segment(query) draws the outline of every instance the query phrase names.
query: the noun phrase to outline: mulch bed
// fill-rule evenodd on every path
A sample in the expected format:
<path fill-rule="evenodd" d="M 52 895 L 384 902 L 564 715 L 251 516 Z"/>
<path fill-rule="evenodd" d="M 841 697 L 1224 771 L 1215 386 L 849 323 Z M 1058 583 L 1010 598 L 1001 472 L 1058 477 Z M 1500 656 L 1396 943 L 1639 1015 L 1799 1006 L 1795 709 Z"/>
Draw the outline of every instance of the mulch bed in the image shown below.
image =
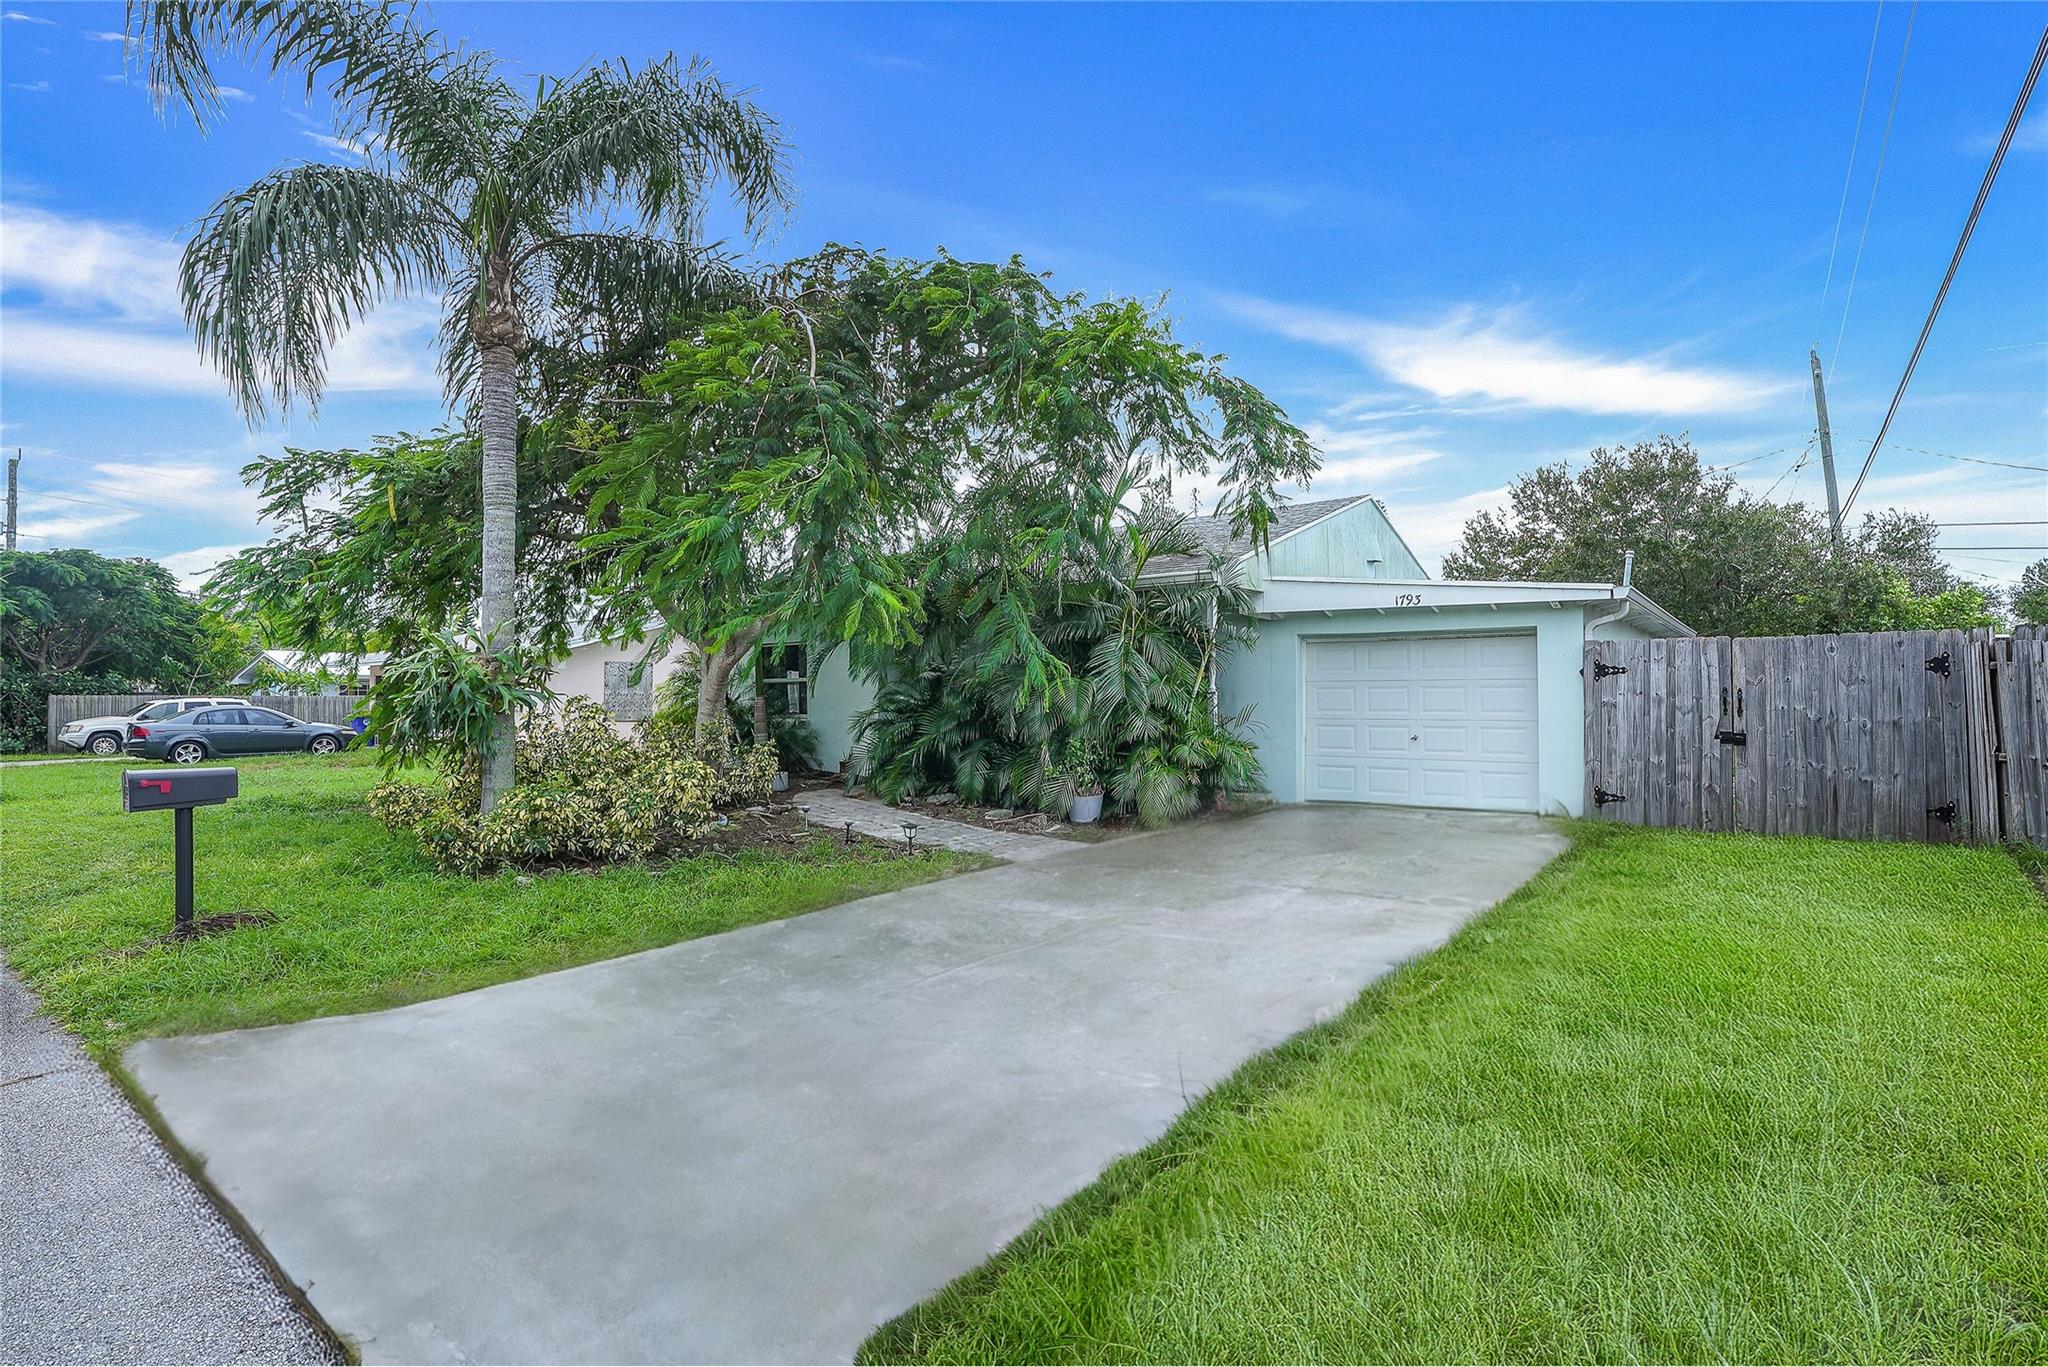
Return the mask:
<path fill-rule="evenodd" d="M 267 911 L 241 911 L 196 917 L 189 928 L 182 932 L 177 930 L 113 952 L 118 957 L 134 957 L 155 949 L 228 933 L 241 928 L 274 924 L 278 919 L 275 914 Z"/>

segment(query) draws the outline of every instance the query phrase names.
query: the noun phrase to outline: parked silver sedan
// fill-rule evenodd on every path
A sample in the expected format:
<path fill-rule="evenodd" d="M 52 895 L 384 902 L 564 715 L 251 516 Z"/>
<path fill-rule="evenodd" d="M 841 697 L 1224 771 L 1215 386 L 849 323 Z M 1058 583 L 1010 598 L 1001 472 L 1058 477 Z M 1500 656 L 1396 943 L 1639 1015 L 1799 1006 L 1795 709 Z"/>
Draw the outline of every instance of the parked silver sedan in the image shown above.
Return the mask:
<path fill-rule="evenodd" d="M 123 753 L 130 727 L 135 724 L 170 720 L 198 709 L 216 706 L 245 705 L 247 699 L 223 697 L 178 697 L 162 699 L 149 703 L 128 714 L 101 715 L 74 720 L 60 728 L 57 739 L 60 745 L 102 757 L 111 757 Z"/>

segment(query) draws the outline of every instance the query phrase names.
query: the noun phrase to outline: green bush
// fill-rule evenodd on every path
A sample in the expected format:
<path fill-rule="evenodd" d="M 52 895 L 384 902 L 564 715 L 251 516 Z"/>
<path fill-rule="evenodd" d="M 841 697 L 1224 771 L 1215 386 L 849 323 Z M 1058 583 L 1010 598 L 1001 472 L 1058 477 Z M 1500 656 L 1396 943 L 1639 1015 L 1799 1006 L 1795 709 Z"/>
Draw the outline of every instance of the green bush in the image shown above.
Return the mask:
<path fill-rule="evenodd" d="M 716 826 L 718 809 L 761 802 L 767 799 L 778 764 L 773 746 L 726 747 L 699 755 L 678 728 L 648 728 L 636 738 L 622 738 L 604 710 L 586 699 L 574 698 L 529 724 L 516 752 L 516 785 L 487 817 L 476 815 L 477 773 L 474 762 L 462 765 L 443 783 L 430 786 L 393 779 L 379 785 L 368 795 L 371 812 L 390 829 L 413 831 L 431 861 L 446 872 L 478 874 L 504 867 L 631 862 L 686 846 Z"/>

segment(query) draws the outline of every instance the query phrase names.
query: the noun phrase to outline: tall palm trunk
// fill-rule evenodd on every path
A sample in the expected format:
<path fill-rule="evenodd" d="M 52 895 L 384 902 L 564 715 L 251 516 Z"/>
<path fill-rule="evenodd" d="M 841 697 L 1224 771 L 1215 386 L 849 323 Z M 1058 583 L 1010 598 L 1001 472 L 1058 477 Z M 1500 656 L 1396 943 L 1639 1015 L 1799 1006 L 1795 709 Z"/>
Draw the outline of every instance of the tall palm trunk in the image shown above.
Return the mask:
<path fill-rule="evenodd" d="M 486 345 L 481 352 L 482 516 L 482 555 L 479 628 L 492 649 L 509 644 L 509 633 L 516 631 L 517 383 L 517 349 L 511 344 Z M 491 741 L 482 762 L 481 807 L 486 815 L 514 782 L 516 739 L 514 717 L 507 711 L 494 718 Z"/>

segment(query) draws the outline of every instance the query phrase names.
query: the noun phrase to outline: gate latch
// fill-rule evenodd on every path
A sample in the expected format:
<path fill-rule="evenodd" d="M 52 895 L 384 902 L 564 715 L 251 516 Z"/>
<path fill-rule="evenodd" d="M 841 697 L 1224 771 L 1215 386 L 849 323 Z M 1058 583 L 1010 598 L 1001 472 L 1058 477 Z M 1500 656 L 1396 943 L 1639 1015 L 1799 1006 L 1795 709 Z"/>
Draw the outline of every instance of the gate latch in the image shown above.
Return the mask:
<path fill-rule="evenodd" d="M 1618 792 L 1611 792 L 1601 787 L 1596 786 L 1594 790 L 1594 799 L 1596 807 L 1603 807 L 1608 804 L 1626 801 L 1626 795 Z"/>
<path fill-rule="evenodd" d="M 1939 655 L 1929 658 L 1925 662 L 1926 671 L 1937 673 L 1946 678 L 1951 676 L 1952 661 L 1950 652 L 1945 650 Z"/>
<path fill-rule="evenodd" d="M 1746 746 L 1746 731 L 1741 730 L 1721 729 L 1716 731 L 1715 738 L 1721 744 L 1733 746 Z"/>
<path fill-rule="evenodd" d="M 1594 676 L 1596 680 L 1610 676 L 1626 674 L 1628 670 L 1627 666 L 1609 664 L 1601 660 L 1595 660 L 1594 665 Z"/>
<path fill-rule="evenodd" d="M 1950 801 L 1939 806 L 1927 808 L 1925 813 L 1930 817 L 1934 817 L 1947 824 L 1953 825 L 1957 816 L 1957 805 L 1955 801 Z"/>

